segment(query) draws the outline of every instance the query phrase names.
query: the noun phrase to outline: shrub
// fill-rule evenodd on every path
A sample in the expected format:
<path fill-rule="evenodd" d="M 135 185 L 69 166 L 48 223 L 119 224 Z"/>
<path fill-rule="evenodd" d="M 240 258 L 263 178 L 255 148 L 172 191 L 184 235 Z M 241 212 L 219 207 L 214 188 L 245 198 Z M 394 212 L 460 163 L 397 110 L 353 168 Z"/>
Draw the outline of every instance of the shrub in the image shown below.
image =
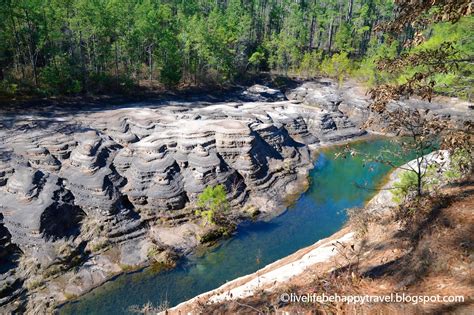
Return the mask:
<path fill-rule="evenodd" d="M 393 202 L 399 203 L 403 202 L 407 197 L 416 192 L 417 188 L 417 183 L 418 181 L 416 173 L 411 171 L 403 171 L 399 176 L 399 181 L 395 182 L 393 186 L 394 189 L 391 191 L 392 195 Z"/>
<path fill-rule="evenodd" d="M 152 258 L 153 258 L 159 254 L 161 252 L 157 245 L 154 244 L 148 248 L 147 253 L 147 258 L 151 259 Z"/>
<path fill-rule="evenodd" d="M 397 74 L 391 73 L 377 69 L 377 61 L 383 58 L 395 58 L 397 55 L 397 48 L 400 44 L 396 41 L 385 41 L 381 44 L 374 36 L 369 43 L 369 49 L 366 56 L 359 64 L 358 69 L 354 72 L 354 76 L 365 82 L 369 86 L 373 86 L 378 84 L 394 82 L 397 78 Z"/>
<path fill-rule="evenodd" d="M 220 185 L 206 187 L 204 191 L 199 195 L 197 204 L 199 208 L 195 213 L 205 219 L 208 223 L 216 224 L 220 217 L 222 217 L 229 209 L 229 205 L 227 199 L 227 194 L 224 185 L 220 184 Z"/>
<path fill-rule="evenodd" d="M 180 81 L 182 76 L 182 72 L 181 65 L 174 60 L 173 60 L 163 65 L 160 71 L 160 78 L 161 82 L 167 87 L 170 88 L 176 86 Z"/>
<path fill-rule="evenodd" d="M 33 278 L 26 282 L 26 288 L 31 291 L 42 286 L 43 284 L 43 279 L 40 275 L 39 277 Z"/>
<path fill-rule="evenodd" d="M 321 72 L 326 75 L 332 77 L 337 78 L 340 84 L 344 78 L 349 75 L 352 71 L 352 63 L 348 56 L 347 52 L 342 52 L 335 54 L 330 58 L 324 59 L 321 65 Z"/>
<path fill-rule="evenodd" d="M 1 80 L 3 81 L 0 81 L 0 96 L 5 96 L 10 97 L 15 96 L 18 90 L 18 85 L 14 83 L 9 82 L 5 80 Z"/>
<path fill-rule="evenodd" d="M 234 227 L 228 227 L 230 228 L 224 227 L 218 227 L 213 229 L 212 229 L 200 237 L 200 243 L 203 244 L 207 244 L 211 243 L 211 244 L 218 240 L 222 237 L 226 237 L 231 235 L 233 228 Z"/>
<path fill-rule="evenodd" d="M 354 230 L 356 231 L 356 236 L 357 238 L 361 238 L 365 236 L 366 235 L 368 231 L 368 227 L 369 223 L 366 216 L 367 214 L 366 209 L 358 208 L 352 208 L 347 210 L 347 214 L 349 218 L 348 222 L 354 226 Z"/>
<path fill-rule="evenodd" d="M 445 178 L 449 181 L 451 181 L 459 179 L 470 172 L 472 169 L 472 157 L 469 151 L 465 149 L 458 149 L 451 155 L 450 159 L 450 163 L 448 168 L 444 174 Z"/>
<path fill-rule="evenodd" d="M 130 272 L 136 269 L 137 267 L 132 265 L 124 264 L 119 264 L 119 266 L 123 272 Z"/>
<path fill-rule="evenodd" d="M 102 93 L 115 92 L 120 92 L 127 93 L 131 91 L 135 84 L 132 79 L 126 76 L 121 76 L 117 77 L 104 73 L 99 74 L 93 74 L 88 77 L 87 90 L 90 92 Z"/>
<path fill-rule="evenodd" d="M 106 248 L 109 244 L 108 240 L 104 238 L 100 237 L 102 238 L 95 239 L 91 242 L 88 244 L 88 248 L 94 253 L 101 251 L 101 250 Z"/>
<path fill-rule="evenodd" d="M 249 64 L 255 68 L 257 70 L 258 70 L 262 69 L 264 64 L 265 64 L 266 59 L 265 54 L 261 51 L 258 50 L 252 54 L 249 58 L 248 60 Z"/>
<path fill-rule="evenodd" d="M 66 57 L 60 56 L 56 56 L 53 61 L 42 69 L 40 76 L 40 80 L 41 90 L 48 95 L 71 94 L 78 94 L 83 88 L 80 79 L 79 71 Z"/>
<path fill-rule="evenodd" d="M 302 75 L 306 77 L 313 77 L 317 75 L 320 70 L 320 65 L 322 57 L 322 52 L 320 51 L 313 51 L 312 53 L 308 52 L 304 54 L 301 63 L 300 63 L 298 72 Z"/>

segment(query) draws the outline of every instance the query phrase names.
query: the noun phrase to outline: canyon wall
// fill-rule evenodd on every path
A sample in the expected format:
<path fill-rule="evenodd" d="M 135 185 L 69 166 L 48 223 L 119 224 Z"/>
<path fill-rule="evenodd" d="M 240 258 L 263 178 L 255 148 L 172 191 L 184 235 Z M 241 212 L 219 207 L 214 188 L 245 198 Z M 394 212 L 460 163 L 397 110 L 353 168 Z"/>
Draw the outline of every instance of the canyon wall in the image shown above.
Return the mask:
<path fill-rule="evenodd" d="M 35 111 L 4 112 L 0 124 L 0 212 L 4 215 L 2 230 L 9 240 L 23 252 L 23 266 L 18 273 L 30 281 L 25 285 L 31 290 L 50 277 L 81 265 L 100 253 L 101 247 L 124 247 L 117 261 L 138 264 L 148 259 L 141 248 L 154 243 L 162 246 L 163 232 L 171 225 L 180 226 L 196 220 L 193 204 L 205 187 L 220 184 L 225 186 L 234 216 L 248 217 L 250 208 L 266 216 L 283 207 L 287 194 L 297 192 L 312 166 L 312 152 L 320 145 L 350 138 L 364 133 L 334 106 L 322 104 L 305 104 L 298 101 L 272 101 L 283 98 L 281 92 L 258 86 L 244 92 L 245 97 L 255 101 L 203 104 L 198 102 L 188 103 L 111 106 L 64 112 L 59 108 Z M 10 279 L 5 277 L 0 280 L 3 284 Z"/>
<path fill-rule="evenodd" d="M 225 103 L 183 102 L 154 102 L 69 108 L 58 106 L 1 111 L 0 119 L 0 258 L 4 267 L 0 271 L 0 308 L 8 309 L 22 295 L 20 306 L 35 312 L 43 312 L 66 300 L 68 295 L 79 296 L 129 267 L 146 264 L 152 254 L 168 259 L 169 250 L 185 253 L 198 244 L 204 228 L 195 214 L 194 202 L 205 187 L 221 184 L 225 187 L 232 210 L 228 215 L 239 220 L 260 213 L 261 217 L 274 215 L 284 208 L 287 195 L 299 192 L 313 163 L 313 153 L 317 147 L 363 135 L 364 123 L 370 119 L 378 121 L 368 110 L 369 100 L 357 86 L 347 84 L 340 87 L 330 81 L 321 80 L 304 84 L 286 93 L 286 99 L 280 91 L 261 86 L 255 86 L 243 92 L 241 97 Z M 415 101 L 391 105 L 430 109 L 433 114 L 461 121 L 472 118 L 467 110 Z M 383 121 L 369 126 L 372 131 L 383 131 Z"/>

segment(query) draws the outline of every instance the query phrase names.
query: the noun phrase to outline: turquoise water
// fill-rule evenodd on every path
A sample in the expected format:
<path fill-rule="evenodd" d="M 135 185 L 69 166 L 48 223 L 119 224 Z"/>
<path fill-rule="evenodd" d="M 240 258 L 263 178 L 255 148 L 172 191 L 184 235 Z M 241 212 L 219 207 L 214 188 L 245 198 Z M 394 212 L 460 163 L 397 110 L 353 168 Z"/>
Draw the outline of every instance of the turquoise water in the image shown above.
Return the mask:
<path fill-rule="evenodd" d="M 364 162 L 361 156 L 345 159 L 341 158 L 335 159 L 334 155 L 343 149 L 339 146 L 321 150 L 315 163 L 315 167 L 310 174 L 311 184 L 308 190 L 283 214 L 267 222 L 245 222 L 240 225 L 235 236 L 222 242 L 218 246 L 203 253 L 194 255 L 183 261 L 173 270 L 154 274 L 150 269 L 132 274 L 121 276 L 84 296 L 79 301 L 65 305 L 60 310 L 60 314 L 130 314 L 127 310 L 131 305 L 142 305 L 149 301 L 156 305 L 166 299 L 173 306 L 206 291 L 216 288 L 225 282 L 256 271 L 266 265 L 330 235 L 339 230 L 346 220 L 346 209 L 361 206 L 375 194 L 375 190 L 359 188 L 362 184 L 372 188 L 380 184 L 390 168 L 383 165 Z M 397 145 L 383 138 L 352 143 L 351 147 L 369 154 L 375 154 L 383 148 L 397 149 Z M 412 158 L 407 156 L 405 161 L 396 161 L 401 164 Z"/>

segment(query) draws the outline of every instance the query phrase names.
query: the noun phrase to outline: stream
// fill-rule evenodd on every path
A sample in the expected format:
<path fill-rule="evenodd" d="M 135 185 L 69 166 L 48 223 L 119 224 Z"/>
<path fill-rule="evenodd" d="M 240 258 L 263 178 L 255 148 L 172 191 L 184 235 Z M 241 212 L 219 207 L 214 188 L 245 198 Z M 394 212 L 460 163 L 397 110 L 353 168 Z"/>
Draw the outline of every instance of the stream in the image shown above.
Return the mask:
<path fill-rule="evenodd" d="M 346 158 L 335 158 L 335 154 L 343 150 L 343 146 L 333 146 L 321 149 L 315 163 L 315 167 L 310 173 L 310 185 L 307 191 L 281 215 L 266 222 L 244 222 L 240 224 L 235 235 L 231 238 L 224 240 L 214 247 L 197 253 L 181 261 L 175 269 L 157 273 L 148 268 L 142 271 L 120 276 L 85 295 L 76 301 L 67 304 L 59 310 L 60 314 L 130 314 L 129 307 L 133 305 L 142 305 L 148 302 L 158 305 L 168 300 L 170 306 L 174 306 L 201 293 L 214 289 L 226 282 L 241 276 L 252 273 L 268 264 L 273 262 L 334 233 L 342 227 L 347 219 L 346 209 L 363 206 L 377 191 L 373 189 L 360 188 L 361 184 L 371 188 L 380 186 L 390 170 L 389 166 L 373 163 L 366 163 L 361 156 Z M 375 154 L 383 148 L 397 149 L 397 145 L 386 138 L 375 138 L 354 142 L 350 145 L 357 150 L 370 154 Z M 402 161 L 393 161 L 401 165 L 413 158 L 408 156 Z"/>

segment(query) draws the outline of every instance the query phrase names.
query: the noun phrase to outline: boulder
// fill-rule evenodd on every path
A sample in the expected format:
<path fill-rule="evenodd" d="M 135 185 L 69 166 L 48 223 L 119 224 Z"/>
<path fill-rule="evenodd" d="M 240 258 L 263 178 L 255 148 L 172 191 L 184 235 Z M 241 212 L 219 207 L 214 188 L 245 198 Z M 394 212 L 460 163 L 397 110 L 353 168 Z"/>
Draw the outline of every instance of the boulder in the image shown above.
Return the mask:
<path fill-rule="evenodd" d="M 270 88 L 266 86 L 258 84 L 256 84 L 246 89 L 242 94 L 243 98 L 249 101 L 277 101 L 284 100 L 285 96 L 280 90 L 276 89 Z"/>

